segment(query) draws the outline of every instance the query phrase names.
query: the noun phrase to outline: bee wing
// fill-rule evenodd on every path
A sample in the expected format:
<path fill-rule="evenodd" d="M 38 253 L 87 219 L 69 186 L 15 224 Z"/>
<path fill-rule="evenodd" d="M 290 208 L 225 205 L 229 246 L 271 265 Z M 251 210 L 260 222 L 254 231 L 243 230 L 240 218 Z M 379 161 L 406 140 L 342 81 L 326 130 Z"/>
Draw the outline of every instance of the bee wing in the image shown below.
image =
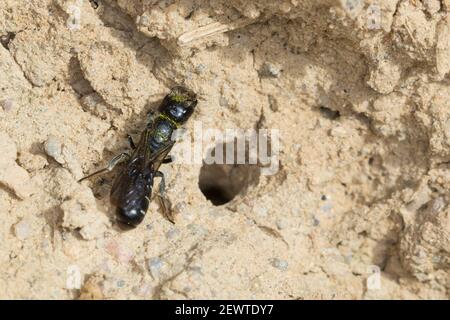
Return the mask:
<path fill-rule="evenodd" d="M 136 200 L 141 199 L 150 194 L 153 183 L 153 173 L 151 168 L 143 166 L 144 162 L 144 155 L 138 155 L 133 158 L 130 161 L 127 165 L 114 180 L 111 190 L 111 201 L 114 205 L 124 207 L 130 202 Z"/>
<path fill-rule="evenodd" d="M 145 155 L 144 166 L 153 166 L 153 170 L 157 171 L 159 167 L 164 159 L 165 159 L 175 143 L 175 141 L 171 141 L 154 152 L 150 152 L 147 144 L 148 144 L 149 137 L 153 134 L 155 129 L 153 125 L 145 131 L 140 140 L 139 143 L 138 149 L 143 148 L 143 154 Z"/>
<path fill-rule="evenodd" d="M 145 130 L 142 134 L 138 144 L 126 166 L 113 181 L 113 183 L 110 194 L 111 201 L 115 206 L 125 205 L 127 202 L 137 198 L 146 196 L 150 193 L 153 182 L 152 170 L 148 165 L 147 159 L 149 158 L 149 151 L 147 147 L 147 140 L 151 130 Z"/>
<path fill-rule="evenodd" d="M 142 135 L 138 145 L 127 165 L 114 180 L 111 190 L 111 202 L 115 205 L 125 205 L 130 201 L 150 195 L 153 184 L 153 176 L 155 171 L 157 171 L 162 162 L 166 157 L 172 148 L 175 142 L 172 141 L 155 152 L 151 153 L 147 145 L 148 138 L 151 134 L 151 130 L 146 130 Z"/>
<path fill-rule="evenodd" d="M 149 165 L 150 163 L 153 168 L 153 170 L 157 171 L 163 161 L 167 156 L 175 143 L 175 141 L 170 141 L 168 144 L 159 149 L 155 152 L 149 155 L 148 163 Z"/>

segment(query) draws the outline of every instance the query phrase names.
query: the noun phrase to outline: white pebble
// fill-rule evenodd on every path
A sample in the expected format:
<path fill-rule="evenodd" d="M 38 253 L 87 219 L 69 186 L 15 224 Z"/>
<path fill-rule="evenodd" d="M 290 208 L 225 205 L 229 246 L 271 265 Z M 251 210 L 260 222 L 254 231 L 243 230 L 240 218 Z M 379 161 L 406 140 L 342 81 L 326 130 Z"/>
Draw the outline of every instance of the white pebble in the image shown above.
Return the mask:
<path fill-rule="evenodd" d="M 286 271 L 288 267 L 288 263 L 287 261 L 276 258 L 272 259 L 272 266 L 280 270 L 285 271 Z"/>
<path fill-rule="evenodd" d="M 284 218 L 279 218 L 281 219 L 277 219 L 276 224 L 277 228 L 280 230 L 286 229 L 288 226 L 288 221 Z"/>
<path fill-rule="evenodd" d="M 153 278 L 158 278 L 160 273 L 160 271 L 164 265 L 164 261 L 163 261 L 158 257 L 153 258 L 149 259 L 147 265 L 148 265 L 148 269 Z"/>
<path fill-rule="evenodd" d="M 260 70 L 260 75 L 264 77 L 269 77 L 278 78 L 280 75 L 281 71 L 280 67 L 268 62 L 265 62 Z"/>
<path fill-rule="evenodd" d="M 47 139 L 44 144 L 44 149 L 46 153 L 46 154 L 53 158 L 59 162 L 58 159 L 60 159 L 62 147 L 62 143 L 60 141 L 57 137 L 50 135 Z"/>
<path fill-rule="evenodd" d="M 434 214 L 436 214 L 440 212 L 445 206 L 445 201 L 443 197 L 438 197 L 432 202 L 431 211 Z"/>
<path fill-rule="evenodd" d="M 30 236 L 30 228 L 29 223 L 25 220 L 22 219 L 21 221 L 17 223 L 14 227 L 14 231 L 17 238 L 21 240 L 24 240 Z"/>
<path fill-rule="evenodd" d="M 143 14 L 144 15 L 138 16 L 137 20 L 137 24 L 145 27 L 148 26 L 149 26 L 149 17 L 147 15 Z"/>

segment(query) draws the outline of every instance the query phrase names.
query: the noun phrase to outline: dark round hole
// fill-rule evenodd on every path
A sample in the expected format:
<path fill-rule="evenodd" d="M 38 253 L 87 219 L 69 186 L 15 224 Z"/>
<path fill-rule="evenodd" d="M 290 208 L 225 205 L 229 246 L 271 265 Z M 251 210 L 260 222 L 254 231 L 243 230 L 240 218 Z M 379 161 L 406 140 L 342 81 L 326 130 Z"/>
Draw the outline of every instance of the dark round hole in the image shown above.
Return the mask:
<path fill-rule="evenodd" d="M 216 206 L 224 205 L 234 199 L 239 194 L 245 194 L 249 187 L 256 185 L 259 181 L 260 169 L 257 165 L 251 164 L 208 164 L 204 163 L 201 169 L 199 179 L 199 188 L 208 200 L 209 200 Z M 223 144 L 225 151 L 226 145 Z"/>
<path fill-rule="evenodd" d="M 233 199 L 231 198 L 227 191 L 222 189 L 217 186 L 209 186 L 207 187 L 201 188 L 202 193 L 204 194 L 206 198 L 212 202 L 213 204 L 217 206 L 225 204 Z"/>

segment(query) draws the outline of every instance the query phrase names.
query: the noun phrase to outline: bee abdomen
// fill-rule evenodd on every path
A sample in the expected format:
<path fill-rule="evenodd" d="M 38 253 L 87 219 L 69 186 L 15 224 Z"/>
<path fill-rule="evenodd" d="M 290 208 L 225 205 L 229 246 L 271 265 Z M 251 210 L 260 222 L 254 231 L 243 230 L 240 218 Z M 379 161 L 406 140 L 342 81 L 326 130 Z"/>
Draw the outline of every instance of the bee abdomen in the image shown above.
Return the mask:
<path fill-rule="evenodd" d="M 123 224 L 134 227 L 141 223 L 145 216 L 149 206 L 150 199 L 153 181 L 153 175 L 149 172 L 138 175 L 132 184 L 128 185 L 127 190 L 123 190 L 119 198 L 111 198 L 117 207 L 116 212 L 117 220 Z"/>
<path fill-rule="evenodd" d="M 148 145 L 149 147 L 153 152 L 157 150 L 163 146 L 169 141 L 171 140 L 172 134 L 174 130 L 174 127 L 168 120 L 164 119 L 158 119 L 153 133 L 149 138 Z"/>
<path fill-rule="evenodd" d="M 145 196 L 133 200 L 128 202 L 125 206 L 118 206 L 116 211 L 117 219 L 120 222 L 130 226 L 135 227 L 142 222 L 145 216 L 149 206 L 149 196 Z"/>

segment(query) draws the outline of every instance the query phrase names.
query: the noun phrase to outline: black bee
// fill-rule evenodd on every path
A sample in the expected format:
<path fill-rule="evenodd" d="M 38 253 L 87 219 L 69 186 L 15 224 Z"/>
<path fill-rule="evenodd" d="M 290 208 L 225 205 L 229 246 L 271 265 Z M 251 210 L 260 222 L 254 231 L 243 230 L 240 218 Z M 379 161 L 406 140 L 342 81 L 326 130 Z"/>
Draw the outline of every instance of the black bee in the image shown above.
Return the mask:
<path fill-rule="evenodd" d="M 123 153 L 113 158 L 109 163 L 107 167 L 83 178 L 80 181 L 101 173 L 112 170 L 117 164 L 126 161 L 126 166 L 114 180 L 110 193 L 111 203 L 116 206 L 117 221 L 131 227 L 135 227 L 142 222 L 149 206 L 153 183 L 155 177 L 161 178 L 160 188 L 158 196 L 161 201 L 163 212 L 168 219 L 173 223 L 173 217 L 168 207 L 168 201 L 164 198 L 165 182 L 163 173 L 158 170 L 162 163 L 168 163 L 173 160 L 168 155 L 175 143 L 172 139 L 173 132 L 187 121 L 194 111 L 197 104 L 196 93 L 178 85 L 164 98 L 157 114 L 150 114 L 149 120 L 137 146 L 134 143 L 130 136 L 128 138 L 133 151 L 131 155 Z"/>

